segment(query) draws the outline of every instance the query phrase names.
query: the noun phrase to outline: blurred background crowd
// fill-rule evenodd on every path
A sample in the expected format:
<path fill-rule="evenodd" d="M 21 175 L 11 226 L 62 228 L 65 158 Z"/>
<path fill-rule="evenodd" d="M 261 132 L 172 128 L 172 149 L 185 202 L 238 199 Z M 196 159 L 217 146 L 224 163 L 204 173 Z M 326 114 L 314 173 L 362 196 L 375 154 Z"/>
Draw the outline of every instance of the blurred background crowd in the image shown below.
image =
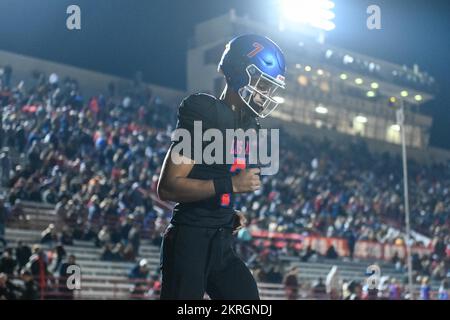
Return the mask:
<path fill-rule="evenodd" d="M 34 83 L 11 83 L 12 67 L 2 67 L 0 86 L 0 103 L 2 124 L 0 130 L 0 176 L 3 193 L 0 203 L 0 239 L 4 248 L 0 263 L 0 298 L 36 298 L 45 284 L 32 279 L 45 273 L 55 277 L 54 283 L 66 275 L 67 266 L 76 264 L 75 256 L 66 254 L 64 247 L 73 245 L 76 240 L 92 241 L 101 251 L 100 260 L 136 262 L 136 266 L 130 271 L 129 279 L 151 279 L 151 290 L 157 293 L 160 287 L 158 270 L 149 272 L 146 260 L 138 260 L 140 244 L 143 238 L 159 246 L 162 234 L 170 220 L 170 212 L 155 205 L 155 190 L 163 158 L 170 144 L 170 135 L 176 123 L 177 106 L 167 105 L 142 83 L 142 76 L 138 72 L 128 90 L 119 93 L 112 83 L 104 93 L 91 97 L 84 96 L 79 83 L 71 78 L 60 79 L 58 75 L 34 72 Z M 356 138 L 347 145 L 338 145 L 329 141 L 306 138 L 299 141 L 281 131 L 280 170 L 276 175 L 263 177 L 261 190 L 249 195 L 237 197 L 237 206 L 248 217 L 248 225 L 238 233 L 235 246 L 238 253 L 253 270 L 258 281 L 285 284 L 288 297 L 295 298 L 299 285 L 295 269 L 289 268 L 279 259 L 280 255 L 296 257 L 306 262 L 321 255 L 309 247 L 299 251 L 292 247 L 261 246 L 252 241 L 252 231 L 257 230 L 341 238 L 347 240 L 351 260 L 356 241 L 365 240 L 403 245 L 403 213 L 401 160 L 390 154 L 372 154 L 362 140 Z M 447 253 L 450 242 L 450 163 L 427 166 L 411 161 L 409 165 L 410 181 L 411 222 L 413 230 L 432 240 L 430 244 L 416 240 L 416 245 L 433 247 L 432 255 L 413 255 L 414 280 L 422 285 L 425 300 L 429 278 L 442 282 L 442 296 L 447 290 L 449 260 Z M 49 245 L 51 249 L 20 243 L 13 247 L 5 242 L 5 226 L 12 221 L 30 222 L 23 210 L 23 201 L 41 202 L 55 206 L 55 221 L 42 231 L 41 245 Z M 384 287 L 377 295 L 397 300 L 403 297 L 405 261 L 396 256 L 392 260 L 399 272 L 399 278 L 385 279 Z M 370 291 L 363 290 L 363 284 L 351 279 L 340 279 L 338 292 L 341 298 L 352 299 L 370 297 Z M 316 294 L 329 294 L 333 277 L 332 273 L 329 279 L 319 279 L 307 287 Z M 9 276 L 20 277 L 24 283 L 21 288 L 13 288 Z M 331 246 L 324 257 L 330 259 L 341 259 Z M 142 292 L 138 281 L 135 290 Z"/>

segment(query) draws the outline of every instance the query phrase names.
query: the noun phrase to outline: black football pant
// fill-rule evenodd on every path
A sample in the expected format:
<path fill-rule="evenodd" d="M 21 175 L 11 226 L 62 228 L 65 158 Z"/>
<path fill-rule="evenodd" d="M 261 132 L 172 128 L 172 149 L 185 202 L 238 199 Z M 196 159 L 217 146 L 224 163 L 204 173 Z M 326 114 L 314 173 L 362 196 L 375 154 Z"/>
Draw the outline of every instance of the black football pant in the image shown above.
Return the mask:
<path fill-rule="evenodd" d="M 259 296 L 256 282 L 246 265 L 237 257 L 232 248 L 232 230 L 223 228 L 217 229 L 195 227 L 180 225 L 169 225 L 164 235 L 161 250 L 162 285 L 161 298 L 173 300 L 180 299 L 190 300 L 197 299 L 203 299 L 205 291 L 211 299 L 227 300 L 258 300 Z"/>

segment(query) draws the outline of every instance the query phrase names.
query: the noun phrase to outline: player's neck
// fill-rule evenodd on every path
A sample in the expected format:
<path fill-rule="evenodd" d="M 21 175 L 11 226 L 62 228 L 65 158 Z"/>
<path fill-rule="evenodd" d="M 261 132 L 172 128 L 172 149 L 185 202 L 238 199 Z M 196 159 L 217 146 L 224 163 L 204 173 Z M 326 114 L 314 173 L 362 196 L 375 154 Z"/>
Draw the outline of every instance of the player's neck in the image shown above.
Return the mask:
<path fill-rule="evenodd" d="M 243 110 L 244 104 L 242 100 L 238 95 L 238 94 L 229 89 L 228 85 L 224 90 L 220 98 L 223 102 L 235 112 L 239 112 Z"/>

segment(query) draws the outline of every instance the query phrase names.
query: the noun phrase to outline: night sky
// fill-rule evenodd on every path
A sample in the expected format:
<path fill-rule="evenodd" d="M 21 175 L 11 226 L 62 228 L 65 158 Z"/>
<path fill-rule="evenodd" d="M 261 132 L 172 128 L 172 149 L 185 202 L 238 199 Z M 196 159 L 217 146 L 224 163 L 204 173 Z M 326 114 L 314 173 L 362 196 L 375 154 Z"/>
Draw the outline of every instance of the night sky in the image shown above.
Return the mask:
<path fill-rule="evenodd" d="M 225 13 L 234 7 L 239 15 L 246 14 L 257 20 L 263 21 L 277 20 L 276 0 L 124 0 L 0 0 L 0 49 L 19 53 L 130 78 L 138 70 L 142 70 L 146 81 L 157 84 L 181 89 L 185 89 L 186 52 L 189 37 L 193 35 L 193 27 L 197 23 Z M 415 63 L 435 77 L 440 89 L 435 100 L 423 105 L 424 111 L 434 117 L 431 141 L 432 145 L 450 148 L 450 42 L 448 33 L 450 29 L 450 1 L 426 0 L 371 0 L 335 0 L 336 28 L 327 34 L 327 41 L 335 45 L 397 63 L 411 66 Z M 66 26 L 66 9 L 71 3 L 81 6 L 82 26 L 81 31 L 67 31 Z M 381 7 L 382 30 L 371 30 L 366 29 L 366 9 L 371 3 Z"/>

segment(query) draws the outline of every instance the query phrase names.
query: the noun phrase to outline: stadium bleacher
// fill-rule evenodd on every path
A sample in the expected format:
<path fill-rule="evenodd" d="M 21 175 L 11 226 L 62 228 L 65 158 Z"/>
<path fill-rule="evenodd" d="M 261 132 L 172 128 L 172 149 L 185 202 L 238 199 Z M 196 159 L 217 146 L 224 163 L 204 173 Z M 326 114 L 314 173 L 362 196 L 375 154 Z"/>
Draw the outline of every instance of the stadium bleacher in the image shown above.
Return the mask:
<path fill-rule="evenodd" d="M 77 259 L 77 263 L 81 268 L 81 290 L 75 291 L 75 298 L 82 299 L 122 299 L 137 298 L 131 294 L 133 283 L 127 279 L 128 272 L 135 264 L 131 262 L 113 262 L 100 260 L 101 249 L 95 246 L 92 241 L 75 241 L 73 246 L 64 246 L 68 255 L 73 254 Z M 320 259 L 317 261 L 301 262 L 299 258 L 285 256 L 280 259 L 288 264 L 289 268 L 298 267 L 298 278 L 300 283 L 307 284 L 306 288 L 300 292 L 300 298 L 307 299 L 312 297 L 308 285 L 320 278 L 325 279 L 333 265 L 338 267 L 340 275 L 343 279 L 351 279 L 363 283 L 367 278 L 366 269 L 371 264 L 380 262 L 372 261 L 353 261 Z M 22 223 L 19 228 L 15 225 L 6 229 L 6 239 L 10 247 L 15 247 L 19 241 L 31 246 L 40 242 L 42 228 L 53 222 L 55 217 L 52 207 L 38 203 L 24 202 L 23 207 L 31 222 L 27 225 Z M 153 245 L 147 240 L 143 240 L 141 245 L 138 259 L 146 259 L 151 271 L 156 271 L 159 267 L 159 247 Z M 261 299 L 287 299 L 283 284 L 258 283 Z M 393 279 L 402 276 L 391 263 L 382 263 L 380 267 L 383 275 Z M 435 292 L 440 285 L 436 280 L 430 284 Z M 43 245 L 44 248 L 51 249 L 50 245 Z M 421 286 L 417 285 L 414 289 L 419 290 Z"/>

